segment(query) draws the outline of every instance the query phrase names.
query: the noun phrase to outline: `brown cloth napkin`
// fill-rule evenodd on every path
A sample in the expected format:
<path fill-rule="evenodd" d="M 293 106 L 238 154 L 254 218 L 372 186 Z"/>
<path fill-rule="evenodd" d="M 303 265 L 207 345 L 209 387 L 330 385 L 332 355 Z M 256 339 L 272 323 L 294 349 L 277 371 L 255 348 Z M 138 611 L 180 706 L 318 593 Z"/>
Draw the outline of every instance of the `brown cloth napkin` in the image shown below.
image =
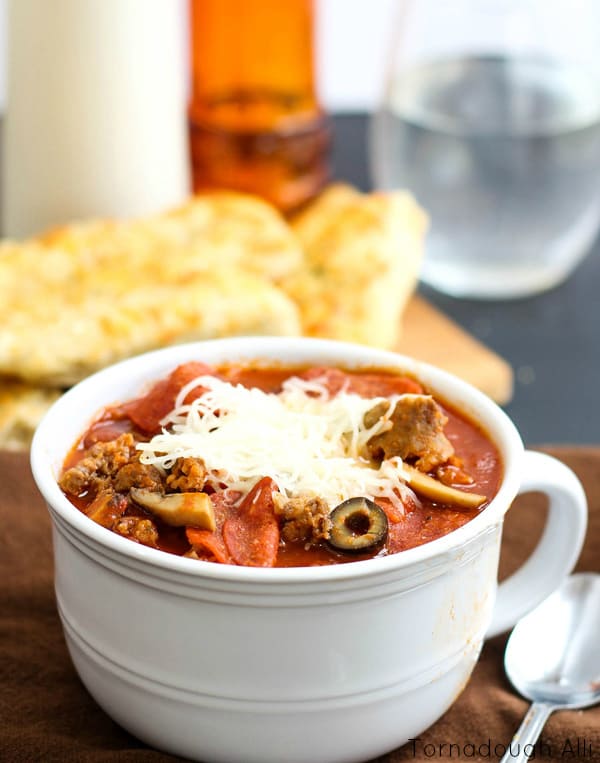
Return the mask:
<path fill-rule="evenodd" d="M 0 528 L 2 540 L 0 548 L 0 761 L 7 763 L 31 763 L 35 761 L 121 763 L 137 761 L 165 763 L 182 759 L 150 749 L 116 725 L 93 701 L 80 682 L 69 659 L 55 606 L 50 521 L 30 474 L 27 456 L 0 452 Z M 487 643 L 469 684 L 452 708 L 417 741 L 378 759 L 377 763 L 395 763 L 399 761 L 498 760 L 527 710 L 528 702 L 516 695 L 503 673 L 503 654 L 507 636 L 500 636 Z M 534 755 L 536 760 L 600 761 L 600 706 L 582 711 L 562 711 L 551 716 Z M 547 449 L 573 468 L 583 482 L 590 504 L 590 522 L 587 540 L 577 570 L 600 572 L 600 448 L 560 448 Z M 521 496 L 508 514 L 503 544 L 501 576 L 516 568 L 538 539 L 545 510 L 542 496 Z"/>

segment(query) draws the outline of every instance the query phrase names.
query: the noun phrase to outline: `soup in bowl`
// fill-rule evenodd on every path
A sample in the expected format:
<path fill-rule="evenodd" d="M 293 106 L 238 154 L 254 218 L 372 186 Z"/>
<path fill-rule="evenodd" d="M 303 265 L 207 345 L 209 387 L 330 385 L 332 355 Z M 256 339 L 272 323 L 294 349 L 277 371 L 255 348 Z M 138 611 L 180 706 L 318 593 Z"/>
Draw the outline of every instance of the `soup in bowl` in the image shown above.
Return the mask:
<path fill-rule="evenodd" d="M 108 714 L 150 745 L 200 761 L 363 761 L 393 749 L 422 732 L 449 707 L 467 681 L 486 636 L 506 629 L 557 586 L 578 557 L 585 529 L 585 498 L 576 477 L 563 465 L 544 454 L 525 452 L 517 432 L 505 414 L 479 391 L 440 370 L 391 353 L 349 344 L 307 339 L 241 338 L 177 346 L 124 361 L 81 382 L 56 403 L 39 427 L 32 447 L 32 470 L 53 519 L 57 603 L 72 659 L 85 685 Z M 497 590 L 496 579 L 503 517 L 517 492 L 543 489 L 551 499 L 545 535 L 525 566 Z"/>

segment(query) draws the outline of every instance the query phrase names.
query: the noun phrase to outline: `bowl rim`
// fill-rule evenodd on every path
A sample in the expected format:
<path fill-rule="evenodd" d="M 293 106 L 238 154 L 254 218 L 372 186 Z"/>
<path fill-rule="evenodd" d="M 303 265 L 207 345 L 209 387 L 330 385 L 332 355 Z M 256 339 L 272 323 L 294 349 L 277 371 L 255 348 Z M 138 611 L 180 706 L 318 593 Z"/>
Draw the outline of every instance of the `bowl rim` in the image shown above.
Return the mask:
<path fill-rule="evenodd" d="M 235 583 L 285 584 L 357 579 L 408 568 L 458 550 L 502 521 L 519 488 L 521 477 L 520 464 L 524 446 L 516 427 L 504 411 L 485 394 L 453 374 L 432 365 L 395 352 L 342 341 L 302 337 L 262 337 L 235 337 L 184 343 L 140 354 L 110 365 L 84 379 L 65 392 L 46 413 L 35 431 L 30 452 L 30 465 L 37 488 L 49 507 L 74 530 L 93 542 L 96 549 L 148 565 L 149 572 L 157 569 L 183 575 L 199 582 L 203 579 Z M 428 388 L 469 417 L 477 420 L 500 452 L 504 472 L 499 491 L 482 513 L 457 529 L 440 538 L 398 553 L 335 565 L 274 568 L 261 568 L 219 564 L 186 558 L 134 543 L 91 521 L 71 503 L 58 486 L 55 464 L 49 457 L 55 430 L 66 412 L 76 410 L 86 400 L 97 400 L 93 412 L 132 396 L 127 393 L 119 399 L 102 399 L 102 390 L 124 378 L 143 378 L 137 384 L 138 394 L 142 394 L 144 385 L 158 380 L 181 362 L 198 359 L 215 364 L 239 360 L 288 364 L 321 363 L 328 355 L 330 364 L 354 368 L 386 368 L 407 372 L 424 381 Z M 77 431 L 82 434 L 93 418 L 93 414 L 82 421 Z M 61 449 L 59 465 L 74 442 L 74 437 L 66 449 Z"/>

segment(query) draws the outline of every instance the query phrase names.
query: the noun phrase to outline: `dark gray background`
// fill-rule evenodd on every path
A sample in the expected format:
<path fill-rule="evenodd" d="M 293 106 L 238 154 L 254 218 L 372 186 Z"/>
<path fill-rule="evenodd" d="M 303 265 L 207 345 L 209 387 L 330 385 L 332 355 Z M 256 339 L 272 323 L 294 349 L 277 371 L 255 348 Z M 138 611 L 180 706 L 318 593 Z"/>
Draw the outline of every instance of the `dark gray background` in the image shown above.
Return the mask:
<path fill-rule="evenodd" d="M 557 443 L 583 444 L 600 443 L 600 413 L 598 407 L 600 388 L 600 353 L 598 347 L 600 319 L 600 240 L 569 280 L 560 286 L 539 296 L 509 301 L 481 301 L 457 299 L 440 294 L 424 286 L 419 291 L 447 315 L 507 360 L 515 370 L 514 399 L 504 408 L 517 425 L 527 445 Z M 333 118 L 335 131 L 333 165 L 335 178 L 353 183 L 365 191 L 370 188 L 366 138 L 369 119 L 364 115 L 344 115 Z"/>

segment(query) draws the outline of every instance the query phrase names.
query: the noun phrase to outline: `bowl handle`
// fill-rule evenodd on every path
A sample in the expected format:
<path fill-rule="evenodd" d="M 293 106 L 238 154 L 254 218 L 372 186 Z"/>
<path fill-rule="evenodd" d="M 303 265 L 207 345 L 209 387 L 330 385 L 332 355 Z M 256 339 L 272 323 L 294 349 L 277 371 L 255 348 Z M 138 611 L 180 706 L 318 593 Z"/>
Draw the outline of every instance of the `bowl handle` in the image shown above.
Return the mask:
<path fill-rule="evenodd" d="M 548 516 L 540 541 L 531 555 L 521 567 L 499 585 L 491 624 L 486 634 L 486 639 L 511 629 L 520 618 L 530 611 L 555 590 L 574 567 L 582 547 L 587 524 L 587 503 L 583 487 L 573 471 L 564 464 L 551 456 L 533 451 L 524 451 L 523 470 L 519 494 L 534 491 L 544 492 L 549 498 Z"/>

